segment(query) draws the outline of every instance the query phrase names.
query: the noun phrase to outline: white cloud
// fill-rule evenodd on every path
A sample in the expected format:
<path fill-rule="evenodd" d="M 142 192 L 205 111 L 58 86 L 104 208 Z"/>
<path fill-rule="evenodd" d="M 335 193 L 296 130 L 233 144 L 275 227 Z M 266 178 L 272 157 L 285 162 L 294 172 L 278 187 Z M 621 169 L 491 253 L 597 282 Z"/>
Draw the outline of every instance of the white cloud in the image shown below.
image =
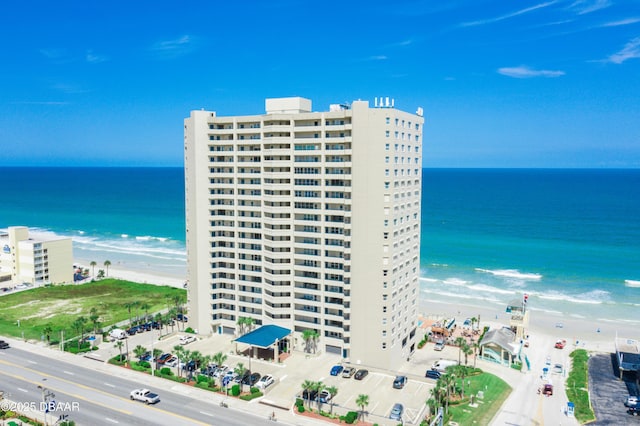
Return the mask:
<path fill-rule="evenodd" d="M 150 50 L 159 57 L 170 58 L 174 58 L 182 56 L 192 52 L 196 47 L 196 39 L 192 36 L 188 35 L 184 35 L 176 39 L 159 41 L 151 46 Z"/>
<path fill-rule="evenodd" d="M 99 63 L 107 61 L 109 59 L 105 56 L 96 54 L 91 50 L 88 50 L 85 57 L 86 61 L 90 63 Z"/>
<path fill-rule="evenodd" d="M 608 7 L 612 5 L 612 2 L 609 0 L 577 0 L 568 7 L 573 10 L 580 15 L 591 13 Z"/>
<path fill-rule="evenodd" d="M 498 73 L 509 77 L 518 78 L 528 78 L 541 77 L 552 78 L 559 77 L 565 75 L 565 71 L 553 70 L 535 70 L 530 68 L 526 66 L 521 66 L 517 67 L 504 67 L 497 70 Z"/>
<path fill-rule="evenodd" d="M 611 55 L 607 58 L 607 62 L 611 62 L 617 64 L 621 64 L 627 60 L 636 58 L 640 58 L 640 37 L 636 37 L 638 38 L 633 39 L 626 44 L 623 49 L 618 52 Z"/>
<path fill-rule="evenodd" d="M 368 60 L 377 61 L 382 60 L 386 60 L 388 59 L 386 55 L 376 55 L 368 58 Z"/>
<path fill-rule="evenodd" d="M 622 20 L 610 22 L 603 24 L 602 27 L 614 27 L 627 25 L 634 24 L 640 22 L 640 18 L 628 18 Z"/>
<path fill-rule="evenodd" d="M 465 27 L 482 25 L 497 22 L 521 15 L 543 8 L 550 6 L 558 2 L 555 0 L 536 5 L 523 9 L 507 14 L 503 15 L 493 18 L 482 20 L 467 22 L 460 24 L 461 26 Z"/>

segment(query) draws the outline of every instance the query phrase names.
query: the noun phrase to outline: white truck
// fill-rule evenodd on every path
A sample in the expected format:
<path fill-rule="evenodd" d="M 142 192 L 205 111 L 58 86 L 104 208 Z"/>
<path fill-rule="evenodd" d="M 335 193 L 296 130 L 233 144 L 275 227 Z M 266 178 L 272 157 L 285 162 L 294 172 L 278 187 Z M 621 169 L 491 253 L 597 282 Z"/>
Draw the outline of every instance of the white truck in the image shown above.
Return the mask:
<path fill-rule="evenodd" d="M 126 339 L 128 334 L 124 331 L 126 330 L 118 329 L 117 328 L 110 331 L 109 335 L 112 340 L 119 340 Z"/>
<path fill-rule="evenodd" d="M 152 393 L 149 389 L 137 389 L 133 390 L 130 394 L 130 400 L 136 400 L 144 402 L 146 404 L 154 404 L 160 401 L 159 395 Z"/>
<path fill-rule="evenodd" d="M 441 359 L 433 363 L 433 364 L 431 369 L 439 372 L 444 373 L 447 367 L 454 366 L 458 364 L 458 362 L 454 360 Z"/>

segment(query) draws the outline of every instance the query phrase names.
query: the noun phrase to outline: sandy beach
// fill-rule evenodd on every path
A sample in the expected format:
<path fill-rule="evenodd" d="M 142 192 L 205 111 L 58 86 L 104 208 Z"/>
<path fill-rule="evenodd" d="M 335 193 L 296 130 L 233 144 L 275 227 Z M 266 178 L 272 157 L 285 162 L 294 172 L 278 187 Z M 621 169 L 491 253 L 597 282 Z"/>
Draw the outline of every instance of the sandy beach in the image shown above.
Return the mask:
<path fill-rule="evenodd" d="M 150 267 L 145 270 L 126 268 L 119 264 L 111 264 L 108 269 L 108 277 L 121 279 L 139 283 L 161 285 L 166 285 L 178 288 L 183 288 L 186 281 L 186 277 L 172 276 L 165 273 L 159 273 L 155 271 Z M 89 269 L 90 273 L 92 269 L 90 265 L 91 260 L 81 259 L 75 259 L 74 264 L 84 269 Z M 99 264 L 95 266 L 95 275 L 101 269 L 107 271 L 103 265 Z"/>
<path fill-rule="evenodd" d="M 614 341 L 616 337 L 632 338 L 636 339 L 640 338 L 640 333 L 636 327 L 621 322 L 617 323 L 604 321 L 598 322 L 588 319 L 575 318 L 570 316 L 564 316 L 535 310 L 535 306 L 530 306 L 530 318 L 529 335 L 543 337 L 547 340 L 565 339 L 573 347 L 578 347 L 597 352 L 611 352 L 615 350 Z M 509 324 L 510 316 L 505 310 L 499 311 L 492 308 L 486 308 L 468 305 L 421 302 L 420 311 L 426 319 L 455 318 L 457 324 L 461 324 L 466 318 L 479 317 L 482 325 L 498 328 Z"/>

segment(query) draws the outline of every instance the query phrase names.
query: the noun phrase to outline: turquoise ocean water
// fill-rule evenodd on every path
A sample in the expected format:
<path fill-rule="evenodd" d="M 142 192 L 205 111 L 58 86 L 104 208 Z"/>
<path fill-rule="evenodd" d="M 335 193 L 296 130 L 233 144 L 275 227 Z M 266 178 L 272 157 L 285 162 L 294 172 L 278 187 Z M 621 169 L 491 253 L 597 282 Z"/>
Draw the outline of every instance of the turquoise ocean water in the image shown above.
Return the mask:
<path fill-rule="evenodd" d="M 421 298 L 432 301 L 491 307 L 502 310 L 508 301 L 529 295 L 532 309 L 559 313 L 578 318 L 624 321 L 640 325 L 640 170 L 596 170 L 424 169 L 423 175 L 422 249 L 421 254 Z M 131 268 L 155 269 L 162 273 L 184 276 L 186 269 L 183 172 L 181 168 L 0 168 L 3 200 L 0 209 L 0 228 L 15 225 L 27 225 L 35 232 L 73 236 L 75 258 L 95 260 L 100 265 L 105 260 Z"/>

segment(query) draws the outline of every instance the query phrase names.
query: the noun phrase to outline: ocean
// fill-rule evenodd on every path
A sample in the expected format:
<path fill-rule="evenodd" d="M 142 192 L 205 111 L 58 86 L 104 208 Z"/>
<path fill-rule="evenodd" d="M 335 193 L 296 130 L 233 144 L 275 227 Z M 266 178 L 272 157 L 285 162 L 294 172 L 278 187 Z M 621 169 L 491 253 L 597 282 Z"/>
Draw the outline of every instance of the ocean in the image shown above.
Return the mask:
<path fill-rule="evenodd" d="M 531 310 L 601 321 L 619 321 L 640 327 L 640 170 L 474 169 L 423 169 L 421 272 L 421 299 L 430 302 L 490 307 L 502 312 L 510 300 L 520 300 L 527 293 Z M 0 168 L 3 202 L 0 211 L 0 228 L 15 225 L 29 226 L 36 233 L 70 236 L 74 238 L 74 259 L 96 260 L 99 266 L 107 259 L 114 265 L 182 277 L 186 274 L 184 199 L 184 177 L 182 168 Z"/>

